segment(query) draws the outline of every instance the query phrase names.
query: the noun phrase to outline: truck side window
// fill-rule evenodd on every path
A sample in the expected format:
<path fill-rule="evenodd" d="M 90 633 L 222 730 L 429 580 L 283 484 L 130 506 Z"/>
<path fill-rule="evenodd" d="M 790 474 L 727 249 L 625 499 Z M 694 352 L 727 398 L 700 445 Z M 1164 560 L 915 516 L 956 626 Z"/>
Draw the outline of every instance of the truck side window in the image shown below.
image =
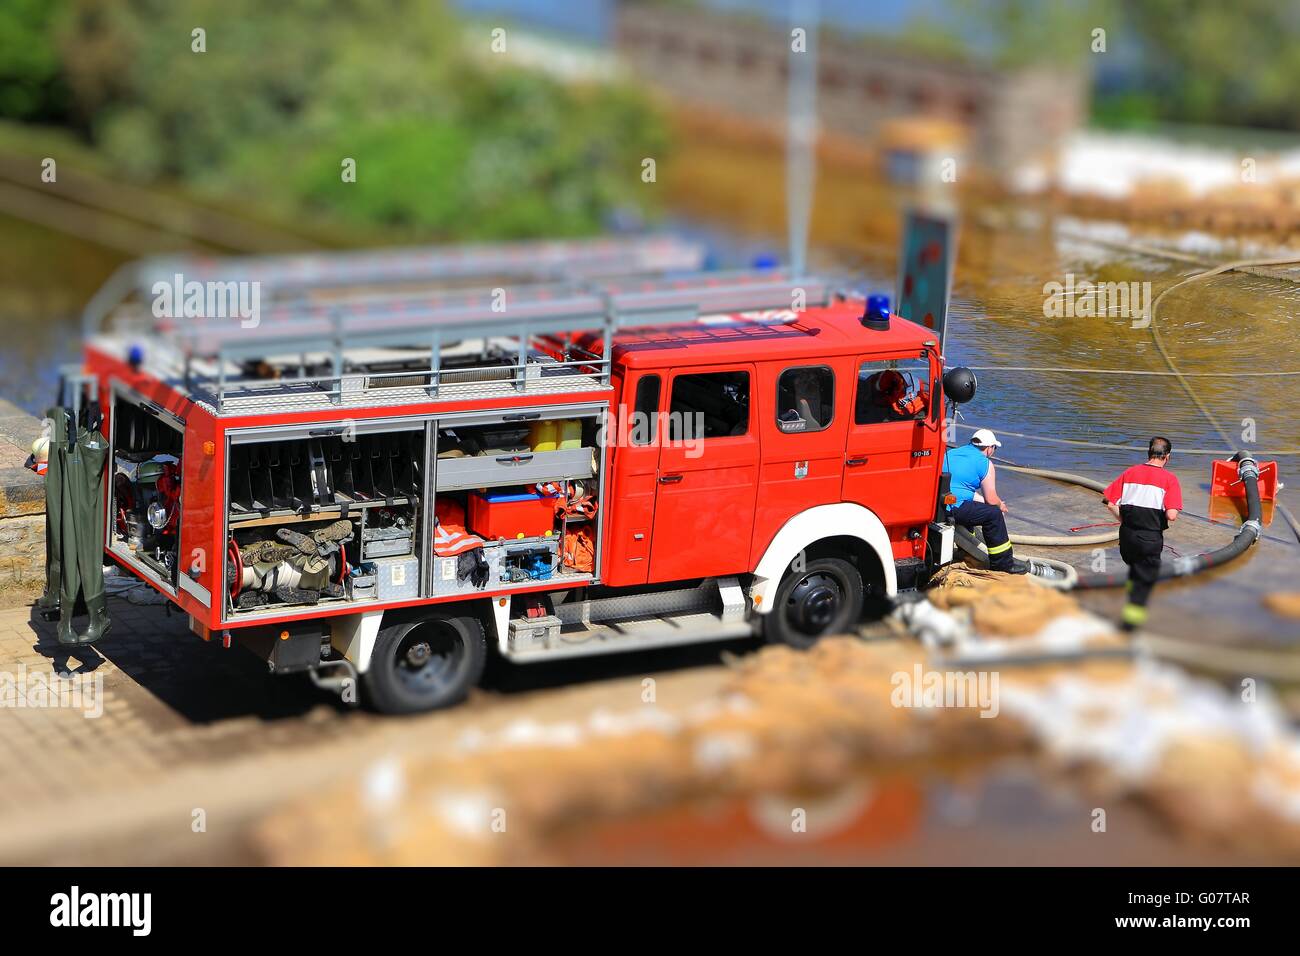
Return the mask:
<path fill-rule="evenodd" d="M 860 366 L 855 404 L 855 423 L 859 425 L 916 420 L 924 417 L 931 393 L 930 366 L 926 358 L 867 361 Z"/>
<path fill-rule="evenodd" d="M 781 373 L 777 385 L 776 422 L 781 432 L 794 433 L 814 432 L 826 429 L 833 419 L 834 401 L 834 374 L 828 367 L 823 366 L 790 367 Z"/>
<path fill-rule="evenodd" d="M 637 384 L 635 399 L 634 416 L 629 428 L 630 440 L 633 445 L 649 445 L 654 443 L 658 435 L 659 405 L 661 386 L 660 375 L 642 375 Z"/>
<path fill-rule="evenodd" d="M 671 440 L 684 440 L 690 438 L 711 438 L 742 435 L 747 432 L 749 415 L 749 374 L 743 371 L 728 371 L 677 376 L 673 381 L 670 406 L 669 435 Z"/>

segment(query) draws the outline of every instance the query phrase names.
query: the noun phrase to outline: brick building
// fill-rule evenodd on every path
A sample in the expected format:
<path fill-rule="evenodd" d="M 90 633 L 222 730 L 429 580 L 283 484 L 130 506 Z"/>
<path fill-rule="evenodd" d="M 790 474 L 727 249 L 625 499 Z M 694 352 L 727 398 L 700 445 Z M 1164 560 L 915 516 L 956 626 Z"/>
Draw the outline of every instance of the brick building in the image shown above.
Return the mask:
<path fill-rule="evenodd" d="M 1042 67 L 1013 69 L 920 56 L 858 37 L 839 37 L 824 24 L 819 46 L 818 115 L 824 131 L 872 142 L 888 121 L 912 117 L 933 118 L 966 130 L 967 158 L 981 169 L 1003 179 L 1027 165 L 1051 165 L 1064 138 L 1084 122 L 1088 105 L 1087 78 L 1079 71 Z M 617 5 L 614 27 L 614 46 L 635 75 L 677 100 L 761 122 L 784 122 L 790 38 L 787 31 L 776 25 L 673 6 L 625 2 Z"/>

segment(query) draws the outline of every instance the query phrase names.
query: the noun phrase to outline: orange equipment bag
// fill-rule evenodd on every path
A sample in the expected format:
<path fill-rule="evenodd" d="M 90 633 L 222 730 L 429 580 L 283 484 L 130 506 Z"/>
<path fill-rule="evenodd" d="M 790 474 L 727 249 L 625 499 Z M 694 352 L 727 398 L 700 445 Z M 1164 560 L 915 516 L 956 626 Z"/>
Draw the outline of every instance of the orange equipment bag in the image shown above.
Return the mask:
<path fill-rule="evenodd" d="M 563 564 L 579 572 L 588 573 L 594 572 L 594 540 L 590 529 L 584 526 L 576 530 L 567 532 L 564 537 L 563 544 Z"/>

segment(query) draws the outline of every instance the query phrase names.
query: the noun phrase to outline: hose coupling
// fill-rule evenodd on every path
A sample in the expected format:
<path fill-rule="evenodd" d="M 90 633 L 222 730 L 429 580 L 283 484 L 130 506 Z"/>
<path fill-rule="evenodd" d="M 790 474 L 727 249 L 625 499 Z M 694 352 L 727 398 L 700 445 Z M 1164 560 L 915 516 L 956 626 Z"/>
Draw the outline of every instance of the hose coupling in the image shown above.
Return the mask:
<path fill-rule="evenodd" d="M 1251 535 L 1252 543 L 1257 542 L 1262 532 L 1261 521 L 1254 519 L 1247 519 L 1242 525 L 1239 534 L 1247 532 Z"/>
<path fill-rule="evenodd" d="M 1259 475 L 1259 470 L 1257 460 L 1247 451 L 1242 451 L 1233 456 L 1238 465 L 1238 475 L 1241 480 L 1252 479 L 1258 479 Z"/>
<path fill-rule="evenodd" d="M 1175 576 L 1184 576 L 1195 573 L 1198 569 L 1199 563 L 1198 556 L 1186 555 L 1175 559 L 1173 563 L 1173 571 Z"/>

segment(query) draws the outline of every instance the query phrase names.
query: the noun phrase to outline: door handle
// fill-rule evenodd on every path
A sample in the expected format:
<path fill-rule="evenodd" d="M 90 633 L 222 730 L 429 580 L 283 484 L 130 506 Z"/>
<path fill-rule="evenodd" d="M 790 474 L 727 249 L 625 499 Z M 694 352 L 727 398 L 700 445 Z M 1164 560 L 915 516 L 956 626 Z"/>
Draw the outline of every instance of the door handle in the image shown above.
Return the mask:
<path fill-rule="evenodd" d="M 662 484 L 671 484 L 680 483 L 683 479 L 684 475 L 680 474 L 661 475 L 658 480 Z"/>
<path fill-rule="evenodd" d="M 501 456 L 496 458 L 497 463 L 505 465 L 517 465 L 524 464 L 532 460 L 534 454 L 520 454 L 516 455 Z"/>
<path fill-rule="evenodd" d="M 860 466 L 866 464 L 868 460 L 868 456 L 862 456 L 858 457 L 850 457 L 846 459 L 845 463 L 847 466 L 854 467 Z"/>

